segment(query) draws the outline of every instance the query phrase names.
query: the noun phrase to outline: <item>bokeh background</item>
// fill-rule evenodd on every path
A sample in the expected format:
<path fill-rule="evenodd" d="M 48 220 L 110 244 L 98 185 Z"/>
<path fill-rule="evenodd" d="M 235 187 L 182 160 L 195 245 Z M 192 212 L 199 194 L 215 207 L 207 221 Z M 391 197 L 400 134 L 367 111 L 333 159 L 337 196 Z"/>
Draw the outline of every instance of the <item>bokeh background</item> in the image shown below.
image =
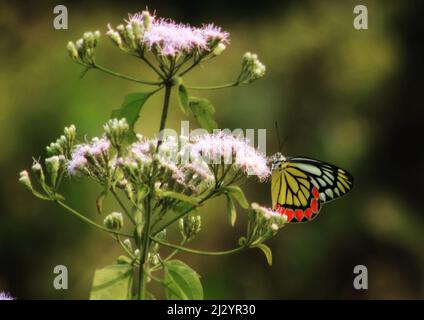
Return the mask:
<path fill-rule="evenodd" d="M 256 52 L 267 67 L 267 76 L 252 85 L 217 91 L 191 93 L 209 98 L 217 109 L 216 118 L 222 128 L 267 128 L 267 154 L 278 151 L 273 121 L 278 120 L 282 137 L 288 136 L 282 152 L 287 155 L 305 155 L 333 163 L 350 170 L 355 178 L 355 188 L 347 197 L 325 206 L 319 218 L 308 224 L 288 226 L 269 242 L 274 254 L 274 264 L 269 268 L 260 250 L 250 250 L 234 256 L 212 258 L 180 255 L 201 274 L 206 298 L 241 299 L 343 298 L 378 299 L 424 298 L 424 272 L 423 157 L 422 146 L 424 83 L 422 1 L 283 1 L 252 3 L 242 1 L 220 2 L 214 1 L 106 2 L 58 1 L 1 2 L 0 15 L 0 291 L 6 291 L 20 299 L 87 299 L 94 270 L 112 262 L 120 252 L 113 239 L 85 225 L 54 204 L 36 199 L 17 182 L 19 171 L 32 165 L 32 157 L 45 156 L 45 146 L 60 134 L 64 126 L 73 123 L 81 134 L 98 135 L 111 110 L 119 106 L 125 94 L 146 89 L 93 70 L 80 79 L 81 67 L 71 62 L 65 48 L 67 42 L 79 38 L 85 31 L 98 29 L 105 33 L 107 23 L 118 24 L 128 13 L 142 10 L 147 5 L 159 15 L 196 25 L 206 22 L 215 22 L 231 33 L 231 44 L 223 55 L 189 74 L 185 82 L 194 85 L 211 85 L 229 82 L 238 75 L 242 53 L 249 51 Z M 245 227 L 245 212 L 240 210 L 236 227 L 228 226 L 224 200 L 215 200 L 202 209 L 203 229 L 193 247 L 214 250 L 234 248 Z M 97 51 L 98 61 L 113 69 L 130 75 L 152 79 L 152 75 L 141 62 L 124 55 L 104 36 Z M 99 222 L 104 218 L 97 215 L 94 200 L 99 190 L 84 180 L 64 187 L 71 204 Z M 136 129 L 147 135 L 153 135 L 159 124 L 160 97 L 156 96 L 145 105 Z M 270 185 L 251 181 L 245 187 L 248 200 L 270 206 Z M 353 7 L 358 4 L 366 4 L 369 12 L 369 30 L 358 31 L 353 28 Z M 53 288 L 53 267 L 59 264 L 67 265 L 69 272 L 69 290 L 58 291 Z M 369 274 L 369 290 L 358 291 L 353 288 L 353 267 L 360 264 L 367 265 Z M 69 30 L 53 29 L 53 6 L 64 3 L 69 9 Z M 173 97 L 168 125 L 178 130 L 183 116 Z"/>

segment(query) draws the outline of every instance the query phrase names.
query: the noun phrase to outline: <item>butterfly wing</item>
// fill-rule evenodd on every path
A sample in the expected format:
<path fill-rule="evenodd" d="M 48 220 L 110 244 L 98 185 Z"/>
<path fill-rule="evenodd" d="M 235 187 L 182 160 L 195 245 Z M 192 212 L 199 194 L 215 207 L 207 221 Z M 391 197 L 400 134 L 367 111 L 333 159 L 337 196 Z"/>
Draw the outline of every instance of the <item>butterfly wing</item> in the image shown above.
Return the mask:
<path fill-rule="evenodd" d="M 292 223 L 301 222 L 306 222 L 314 219 L 319 212 L 322 204 L 335 199 L 345 194 L 351 190 L 353 186 L 353 177 L 347 171 L 330 164 L 310 158 L 297 157 L 287 158 L 280 170 L 274 170 L 271 183 L 272 193 L 273 208 L 281 213 L 287 215 L 287 221 Z"/>

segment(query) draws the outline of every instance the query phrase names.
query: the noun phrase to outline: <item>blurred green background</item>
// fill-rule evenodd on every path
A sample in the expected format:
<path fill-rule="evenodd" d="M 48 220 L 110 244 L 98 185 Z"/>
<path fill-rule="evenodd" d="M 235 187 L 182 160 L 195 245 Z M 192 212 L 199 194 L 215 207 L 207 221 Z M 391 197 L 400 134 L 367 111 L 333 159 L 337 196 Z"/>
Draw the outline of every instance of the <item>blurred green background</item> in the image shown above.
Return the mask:
<path fill-rule="evenodd" d="M 105 33 L 107 23 L 117 24 L 131 12 L 142 10 L 147 5 L 161 16 L 196 25 L 206 22 L 215 22 L 231 33 L 231 44 L 224 54 L 188 75 L 185 83 L 195 85 L 211 85 L 229 82 L 238 75 L 242 53 L 255 51 L 268 68 L 266 77 L 251 85 L 218 91 L 191 93 L 209 98 L 217 108 L 216 117 L 221 128 L 267 128 L 267 154 L 278 151 L 273 121 L 278 120 L 282 137 L 289 136 L 282 152 L 287 155 L 304 155 L 324 160 L 348 169 L 355 176 L 355 188 L 346 198 L 324 206 L 321 215 L 313 223 L 288 226 L 269 242 L 274 254 L 274 264 L 269 268 L 260 250 L 250 250 L 234 256 L 217 258 L 180 255 L 201 274 L 206 298 L 241 299 L 328 298 L 393 299 L 424 298 L 424 221 L 422 200 L 423 154 L 421 149 L 423 85 L 422 2 L 404 1 L 280 1 L 251 4 L 247 2 L 134 2 L 120 1 L 116 3 L 67 1 L 29 2 L 25 4 L 2 3 L 0 13 L 0 173 L 0 291 L 7 291 L 19 299 L 87 299 L 94 270 L 112 262 L 120 251 L 112 238 L 85 225 L 54 204 L 37 200 L 17 182 L 19 171 L 32 165 L 31 157 L 45 157 L 45 146 L 57 138 L 66 124 L 75 124 L 80 134 L 98 135 L 111 110 L 119 106 L 126 94 L 147 89 L 93 70 L 80 79 L 81 67 L 71 62 L 65 49 L 67 41 L 79 38 L 85 31 L 98 29 Z M 245 227 L 245 212 L 240 210 L 238 223 L 233 229 L 228 225 L 224 201 L 215 200 L 202 209 L 203 231 L 192 247 L 214 250 L 234 248 Z M 142 63 L 118 51 L 106 37 L 102 37 L 97 53 L 99 63 L 129 75 L 154 79 Z M 64 187 L 71 204 L 98 221 L 94 199 L 99 190 L 89 182 L 81 181 Z M 136 129 L 147 135 L 153 135 L 158 126 L 161 107 L 159 94 L 145 105 Z M 249 200 L 265 205 L 271 204 L 269 183 L 250 182 L 244 188 Z M 369 12 L 369 30 L 358 31 L 353 28 L 353 7 L 358 4 L 366 4 Z M 59 264 L 67 265 L 69 272 L 69 290 L 56 291 L 53 287 L 53 267 Z M 358 291 L 353 288 L 353 267 L 359 264 L 367 265 L 369 274 L 369 290 Z M 64 3 L 69 9 L 69 30 L 53 29 L 53 6 Z M 183 116 L 173 97 L 168 125 L 178 130 Z"/>

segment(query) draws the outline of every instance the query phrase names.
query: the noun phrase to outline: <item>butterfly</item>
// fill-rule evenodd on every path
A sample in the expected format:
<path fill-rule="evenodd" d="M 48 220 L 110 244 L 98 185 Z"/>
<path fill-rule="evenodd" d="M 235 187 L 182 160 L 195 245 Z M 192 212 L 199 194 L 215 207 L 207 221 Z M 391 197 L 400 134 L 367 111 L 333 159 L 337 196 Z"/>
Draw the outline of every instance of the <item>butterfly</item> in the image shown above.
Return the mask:
<path fill-rule="evenodd" d="M 346 194 L 353 188 L 353 176 L 345 170 L 333 165 L 314 159 L 303 157 L 285 157 L 278 151 L 271 159 L 271 163 L 272 177 L 271 182 L 272 204 L 273 210 L 287 217 L 287 222 L 293 223 L 306 222 L 313 220 L 319 214 L 322 204 L 326 203 Z"/>

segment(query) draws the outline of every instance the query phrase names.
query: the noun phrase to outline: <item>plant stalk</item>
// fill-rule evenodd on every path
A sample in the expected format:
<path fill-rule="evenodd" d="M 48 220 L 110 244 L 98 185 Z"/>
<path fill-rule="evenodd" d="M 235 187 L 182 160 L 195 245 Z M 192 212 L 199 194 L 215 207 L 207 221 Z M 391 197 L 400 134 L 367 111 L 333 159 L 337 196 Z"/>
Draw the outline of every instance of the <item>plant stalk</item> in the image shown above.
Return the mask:
<path fill-rule="evenodd" d="M 170 98 L 171 93 L 172 89 L 172 84 L 169 80 L 165 85 L 165 92 L 163 108 L 160 125 L 159 132 L 158 131 L 159 134 L 160 135 L 162 131 L 165 127 L 168 113 Z M 161 142 L 161 137 L 159 136 L 160 140 L 159 141 L 159 145 Z"/>
<path fill-rule="evenodd" d="M 151 226 L 150 226 L 152 211 L 151 206 L 152 196 L 150 192 L 146 198 L 145 209 L 145 223 L 143 231 L 141 236 L 140 243 L 140 253 L 141 251 L 139 274 L 139 286 L 138 299 L 145 299 L 146 293 L 147 276 L 148 272 L 147 267 L 148 267 L 148 263 L 147 259 L 150 247 L 150 232 Z M 171 80 L 167 80 L 165 84 L 165 92 L 163 108 L 159 130 L 159 134 L 165 128 L 168 111 L 169 107 L 171 91 L 172 91 L 172 84 Z M 154 184 L 154 179 L 156 172 L 156 165 L 154 164 L 150 180 L 150 190 L 154 190 L 154 185 L 152 185 L 152 181 Z M 156 153 L 161 142 L 159 138 L 158 144 L 156 151 Z"/>

